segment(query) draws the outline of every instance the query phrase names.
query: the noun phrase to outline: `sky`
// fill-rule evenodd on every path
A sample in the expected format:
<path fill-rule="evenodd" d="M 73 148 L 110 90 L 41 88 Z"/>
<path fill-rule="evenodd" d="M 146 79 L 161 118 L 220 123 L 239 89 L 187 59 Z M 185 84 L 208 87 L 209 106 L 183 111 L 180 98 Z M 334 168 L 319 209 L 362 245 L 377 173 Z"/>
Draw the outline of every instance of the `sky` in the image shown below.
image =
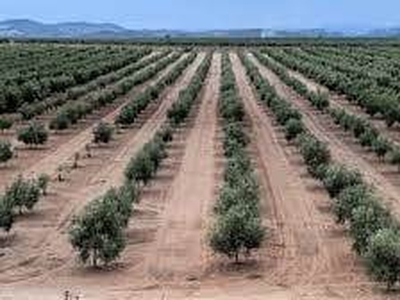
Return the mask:
<path fill-rule="evenodd" d="M 0 0 L 0 20 L 27 18 L 39 21 L 52 23 L 68 21 L 111 22 L 133 29 L 180 29 L 191 30 L 241 28 L 266 28 L 283 29 L 327 27 L 332 28 L 357 27 L 383 27 L 400 25 L 400 0 L 261 0 L 151 0 L 115 0 L 109 1 L 95 0 Z"/>

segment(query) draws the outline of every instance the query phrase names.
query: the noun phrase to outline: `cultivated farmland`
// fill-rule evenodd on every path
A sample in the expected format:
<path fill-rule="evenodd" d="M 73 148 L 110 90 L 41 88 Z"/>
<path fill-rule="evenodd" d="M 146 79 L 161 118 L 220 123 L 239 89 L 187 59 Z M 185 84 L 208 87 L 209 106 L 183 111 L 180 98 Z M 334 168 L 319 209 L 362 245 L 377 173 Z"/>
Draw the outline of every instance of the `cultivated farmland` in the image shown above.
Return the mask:
<path fill-rule="evenodd" d="M 197 47 L 173 45 L 28 43 L 0 44 L 0 259 L 0 299 L 370 299 L 399 299 L 400 273 L 400 53 L 395 45 L 382 43 L 347 44 L 311 42 L 234 47 L 213 45 Z"/>

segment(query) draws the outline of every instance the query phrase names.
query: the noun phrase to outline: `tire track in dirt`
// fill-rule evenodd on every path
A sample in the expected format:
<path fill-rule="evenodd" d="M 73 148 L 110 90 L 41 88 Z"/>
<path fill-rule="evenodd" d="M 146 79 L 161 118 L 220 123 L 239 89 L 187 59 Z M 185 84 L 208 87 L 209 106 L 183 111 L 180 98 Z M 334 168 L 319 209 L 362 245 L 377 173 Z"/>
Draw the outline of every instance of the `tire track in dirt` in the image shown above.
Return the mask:
<path fill-rule="evenodd" d="M 93 120 L 85 129 L 76 134 L 65 142 L 58 143 L 54 151 L 48 154 L 41 153 L 44 157 L 38 160 L 28 167 L 25 165 L 22 173 L 20 169 L 22 166 L 15 171 L 8 174 L 2 178 L 1 182 L 4 187 L 11 180 L 15 177 L 20 174 L 24 176 L 31 176 L 34 174 L 38 174 L 45 173 L 52 177 L 56 176 L 57 171 L 59 166 L 64 165 L 73 157 L 75 153 L 83 151 L 85 147 L 85 145 L 90 143 L 93 129 L 99 121 L 102 121 L 112 123 L 119 112 L 126 104 L 129 100 L 139 93 L 145 90 L 149 85 L 153 84 L 174 68 L 186 55 L 184 55 L 179 59 L 164 69 L 153 78 L 138 86 L 133 88 L 128 94 L 115 101 L 119 103 L 118 106 L 106 115 L 97 120 Z M 40 149 L 33 151 L 41 151 Z M 52 137 L 56 139 L 59 137 Z"/>
<path fill-rule="evenodd" d="M 149 251 L 145 258 L 145 271 L 147 275 L 158 280 L 172 280 L 196 279 L 200 277 L 205 269 L 207 261 L 207 245 L 205 238 L 208 221 L 207 220 L 211 204 L 214 199 L 214 193 L 215 187 L 214 176 L 216 168 L 215 153 L 215 140 L 217 128 L 217 104 L 219 95 L 220 63 L 221 55 L 218 53 L 213 55 L 212 63 L 203 92 L 201 92 L 200 107 L 193 127 L 190 131 L 187 139 L 181 166 L 164 196 L 164 208 L 160 216 L 160 220 L 154 240 L 149 247 Z"/>
<path fill-rule="evenodd" d="M 291 101 L 303 114 L 303 120 L 306 126 L 317 138 L 326 143 L 330 148 L 333 159 L 336 161 L 357 169 L 362 173 L 366 182 L 375 187 L 386 204 L 393 213 L 400 217 L 400 187 L 394 185 L 379 171 L 378 166 L 374 166 L 361 155 L 345 141 L 343 141 L 343 137 L 339 138 L 334 126 L 329 118 L 310 107 L 305 99 L 300 96 L 287 86 L 270 70 L 261 64 L 251 53 L 249 57 L 256 65 L 259 69 L 263 77 L 267 78 L 271 85 L 275 87 L 278 95 Z"/>
<path fill-rule="evenodd" d="M 130 159 L 144 144 L 150 140 L 166 119 L 166 112 L 179 93 L 182 88 L 188 85 L 196 70 L 206 54 L 201 53 L 172 87 L 167 88 L 161 96 L 160 101 L 161 103 L 154 114 L 136 131 L 132 131 L 125 142 L 115 150 L 114 148 L 108 160 L 99 162 L 100 167 L 95 169 L 89 174 L 85 174 L 85 170 L 81 170 L 85 180 L 76 180 L 56 190 L 56 197 L 61 205 L 56 218 L 50 221 L 48 225 L 37 230 L 43 230 L 42 239 L 28 252 L 26 248 L 21 251 L 21 258 L 15 259 L 13 265 L 0 268 L 0 282 L 8 283 L 19 281 L 29 281 L 36 278 L 41 283 L 57 279 L 56 275 L 60 273 L 70 273 L 76 266 L 72 251 L 67 239 L 66 232 L 72 215 L 79 211 L 90 201 L 103 194 L 108 188 L 122 184 L 124 179 L 123 172 Z M 33 233 L 28 223 L 26 230 Z M 17 236 L 21 232 L 17 228 Z"/>
<path fill-rule="evenodd" d="M 348 283 L 356 280 L 354 269 L 355 262 L 349 245 L 345 239 L 333 236 L 334 232 L 339 230 L 331 216 L 323 212 L 323 208 L 329 206 L 329 196 L 319 188 L 313 180 L 304 174 L 304 166 L 290 160 L 298 155 L 293 147 L 291 147 L 285 142 L 282 134 L 276 133 L 269 116 L 260 107 L 246 77 L 245 70 L 236 54 L 231 54 L 231 58 L 238 83 L 239 93 L 244 102 L 246 111 L 251 120 L 254 134 L 252 138 L 255 144 L 259 169 L 259 176 L 264 194 L 264 205 L 268 207 L 264 214 L 265 223 L 270 225 L 273 229 L 272 242 L 276 245 L 267 245 L 268 248 L 277 245 L 276 253 L 269 257 L 260 257 L 265 264 L 266 279 L 275 284 L 287 286 L 294 286 L 316 284 Z"/>

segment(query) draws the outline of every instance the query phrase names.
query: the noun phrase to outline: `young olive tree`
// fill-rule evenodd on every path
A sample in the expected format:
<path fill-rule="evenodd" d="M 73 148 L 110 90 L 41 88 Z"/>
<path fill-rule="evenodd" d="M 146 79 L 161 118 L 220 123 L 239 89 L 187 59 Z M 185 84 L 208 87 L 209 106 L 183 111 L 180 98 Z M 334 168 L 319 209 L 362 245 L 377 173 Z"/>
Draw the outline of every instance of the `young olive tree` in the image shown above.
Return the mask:
<path fill-rule="evenodd" d="M 286 124 L 284 128 L 285 134 L 285 138 L 289 141 L 291 141 L 297 138 L 298 135 L 303 133 L 305 130 L 305 129 L 301 120 L 295 119 L 289 119 L 286 123 Z"/>
<path fill-rule="evenodd" d="M 46 195 L 47 193 L 48 184 L 50 180 L 50 176 L 46 174 L 40 174 L 37 179 L 37 183 L 38 187 L 41 191 L 43 195 Z"/>
<path fill-rule="evenodd" d="M 95 200 L 86 206 L 82 214 L 74 218 L 71 225 L 69 233 L 69 238 L 72 246 L 78 253 L 80 258 L 84 264 L 90 262 L 94 267 L 98 266 L 99 261 L 106 265 L 118 258 L 125 247 L 125 239 L 119 213 L 113 199 L 109 196 Z"/>
<path fill-rule="evenodd" d="M 0 164 L 9 161 L 13 156 L 13 150 L 12 150 L 10 142 L 6 141 L 1 141 L 0 139 Z"/>
<path fill-rule="evenodd" d="M 386 283 L 388 291 L 400 280 L 400 237 L 399 233 L 392 229 L 383 229 L 378 231 L 375 235 L 371 237 L 367 252 L 365 257 L 369 271 L 377 280 Z"/>
<path fill-rule="evenodd" d="M 335 164 L 331 164 L 325 171 L 323 181 L 323 183 L 330 196 L 333 198 L 339 195 L 342 191 L 348 187 L 357 185 L 362 184 L 362 178 L 361 174 L 357 171 L 348 169 L 344 166 Z"/>
<path fill-rule="evenodd" d="M 111 125 L 107 123 L 103 122 L 100 122 L 93 130 L 93 142 L 97 144 L 102 143 L 107 144 L 111 141 L 113 132 L 113 129 Z"/>
<path fill-rule="evenodd" d="M 13 225 L 14 221 L 14 216 L 12 203 L 5 198 L 4 197 L 0 197 L 0 228 L 1 228 L 8 233 L 11 229 Z"/>
<path fill-rule="evenodd" d="M 244 207 L 239 205 L 232 207 L 225 215 L 220 215 L 211 230 L 209 238 L 209 243 L 211 247 L 215 252 L 223 254 L 232 259 L 235 259 L 235 262 L 239 262 L 239 258 L 240 254 L 250 255 L 251 251 L 260 247 L 265 234 L 265 229 L 262 227 L 260 218 L 248 212 Z"/>
<path fill-rule="evenodd" d="M 1 117 L 0 118 L 0 131 L 3 131 L 11 128 L 13 124 L 13 122 L 9 119 Z"/>
<path fill-rule="evenodd" d="M 47 141 L 48 137 L 48 133 L 43 124 L 38 123 L 34 122 L 31 122 L 28 126 L 21 128 L 18 132 L 18 140 L 21 141 L 26 144 L 31 146 L 34 145 L 41 145 L 45 143 Z"/>
<path fill-rule="evenodd" d="M 19 213 L 22 214 L 23 208 L 25 208 L 30 211 L 40 199 L 40 190 L 36 180 L 29 179 L 25 179 L 20 175 L 10 186 L 6 188 L 6 191 L 4 196 L 4 200 L 8 203 L 14 208 L 15 207 L 19 209 Z"/>

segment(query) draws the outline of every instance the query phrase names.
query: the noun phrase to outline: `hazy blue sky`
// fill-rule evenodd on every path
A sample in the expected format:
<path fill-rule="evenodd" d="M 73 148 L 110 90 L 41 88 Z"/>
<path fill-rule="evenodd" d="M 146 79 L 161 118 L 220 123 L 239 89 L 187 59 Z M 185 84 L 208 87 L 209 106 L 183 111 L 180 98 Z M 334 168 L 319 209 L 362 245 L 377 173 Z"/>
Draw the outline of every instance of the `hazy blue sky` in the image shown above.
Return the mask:
<path fill-rule="evenodd" d="M 30 18 L 45 22 L 78 21 L 114 22 L 133 29 L 145 28 L 192 29 L 227 28 L 259 27 L 268 28 L 290 28 L 299 27 L 304 28 L 324 26 L 371 26 L 400 25 L 400 0 L 254 0 L 147 0 L 113 0 L 109 1 L 93 0 L 0 0 L 0 19 L 19 18 Z"/>

